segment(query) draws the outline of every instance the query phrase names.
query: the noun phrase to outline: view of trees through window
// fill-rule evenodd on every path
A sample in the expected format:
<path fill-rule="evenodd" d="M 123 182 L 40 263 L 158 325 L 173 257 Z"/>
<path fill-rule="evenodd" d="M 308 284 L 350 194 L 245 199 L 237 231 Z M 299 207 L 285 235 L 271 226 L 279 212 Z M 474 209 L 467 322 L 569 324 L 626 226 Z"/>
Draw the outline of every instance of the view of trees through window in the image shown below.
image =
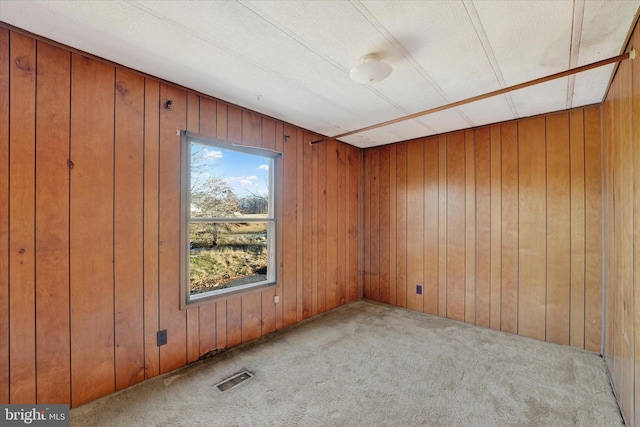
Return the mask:
<path fill-rule="evenodd" d="M 190 142 L 190 190 L 188 231 L 189 235 L 189 290 L 192 297 L 232 287 L 262 283 L 273 280 L 274 275 L 270 267 L 274 245 L 271 240 L 275 226 L 272 205 L 273 158 L 197 142 Z"/>

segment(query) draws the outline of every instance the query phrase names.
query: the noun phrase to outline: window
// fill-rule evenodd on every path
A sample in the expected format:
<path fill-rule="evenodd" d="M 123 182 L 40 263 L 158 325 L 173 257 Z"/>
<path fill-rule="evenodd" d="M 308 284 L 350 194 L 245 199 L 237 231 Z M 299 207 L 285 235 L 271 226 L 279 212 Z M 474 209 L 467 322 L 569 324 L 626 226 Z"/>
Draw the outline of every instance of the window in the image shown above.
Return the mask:
<path fill-rule="evenodd" d="M 211 297 L 276 283 L 275 259 L 276 221 L 274 206 L 274 182 L 277 154 L 271 151 L 235 145 L 209 140 L 184 132 L 183 137 L 183 201 L 183 287 L 186 304 L 191 303 Z"/>

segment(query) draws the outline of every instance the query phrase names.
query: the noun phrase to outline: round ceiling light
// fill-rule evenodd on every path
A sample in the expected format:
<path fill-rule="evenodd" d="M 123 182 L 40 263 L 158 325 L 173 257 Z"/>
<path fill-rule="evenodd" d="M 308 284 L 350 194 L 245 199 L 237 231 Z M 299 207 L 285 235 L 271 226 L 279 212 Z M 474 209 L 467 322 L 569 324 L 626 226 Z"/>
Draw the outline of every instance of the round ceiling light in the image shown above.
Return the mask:
<path fill-rule="evenodd" d="M 392 71 L 392 67 L 387 63 L 379 61 L 375 54 L 367 54 L 360 59 L 360 63 L 352 69 L 350 71 L 350 78 L 357 83 L 366 84 L 371 84 L 376 83 L 384 79 L 390 75 Z"/>

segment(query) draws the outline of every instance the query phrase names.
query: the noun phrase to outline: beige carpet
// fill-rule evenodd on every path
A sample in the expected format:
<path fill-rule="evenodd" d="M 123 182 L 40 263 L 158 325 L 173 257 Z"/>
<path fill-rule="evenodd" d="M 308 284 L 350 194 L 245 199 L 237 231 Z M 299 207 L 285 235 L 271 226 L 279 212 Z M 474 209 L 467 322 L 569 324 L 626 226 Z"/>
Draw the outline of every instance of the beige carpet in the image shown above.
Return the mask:
<path fill-rule="evenodd" d="M 619 426 L 623 423 L 608 383 L 603 360 L 596 355 L 564 346 L 554 345 L 379 304 L 360 301 L 337 309 L 287 330 L 229 351 L 73 410 L 71 416 L 71 426 L 494 426 Z M 254 377 L 223 393 L 214 385 L 246 368 Z"/>

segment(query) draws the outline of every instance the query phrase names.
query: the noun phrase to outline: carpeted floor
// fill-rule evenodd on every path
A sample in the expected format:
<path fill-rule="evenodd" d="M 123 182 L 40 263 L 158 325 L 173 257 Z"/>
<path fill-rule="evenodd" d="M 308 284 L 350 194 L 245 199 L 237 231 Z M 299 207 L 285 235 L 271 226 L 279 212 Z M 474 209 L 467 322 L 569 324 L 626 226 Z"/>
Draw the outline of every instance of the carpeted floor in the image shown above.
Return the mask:
<path fill-rule="evenodd" d="M 484 426 L 621 426 L 623 422 L 608 383 L 603 359 L 594 354 L 568 347 L 551 344 L 366 301 L 360 301 L 342 307 L 288 329 L 91 403 L 71 411 L 71 426 Z M 224 392 L 217 390 L 215 384 L 243 370 L 248 370 L 254 377 Z"/>

